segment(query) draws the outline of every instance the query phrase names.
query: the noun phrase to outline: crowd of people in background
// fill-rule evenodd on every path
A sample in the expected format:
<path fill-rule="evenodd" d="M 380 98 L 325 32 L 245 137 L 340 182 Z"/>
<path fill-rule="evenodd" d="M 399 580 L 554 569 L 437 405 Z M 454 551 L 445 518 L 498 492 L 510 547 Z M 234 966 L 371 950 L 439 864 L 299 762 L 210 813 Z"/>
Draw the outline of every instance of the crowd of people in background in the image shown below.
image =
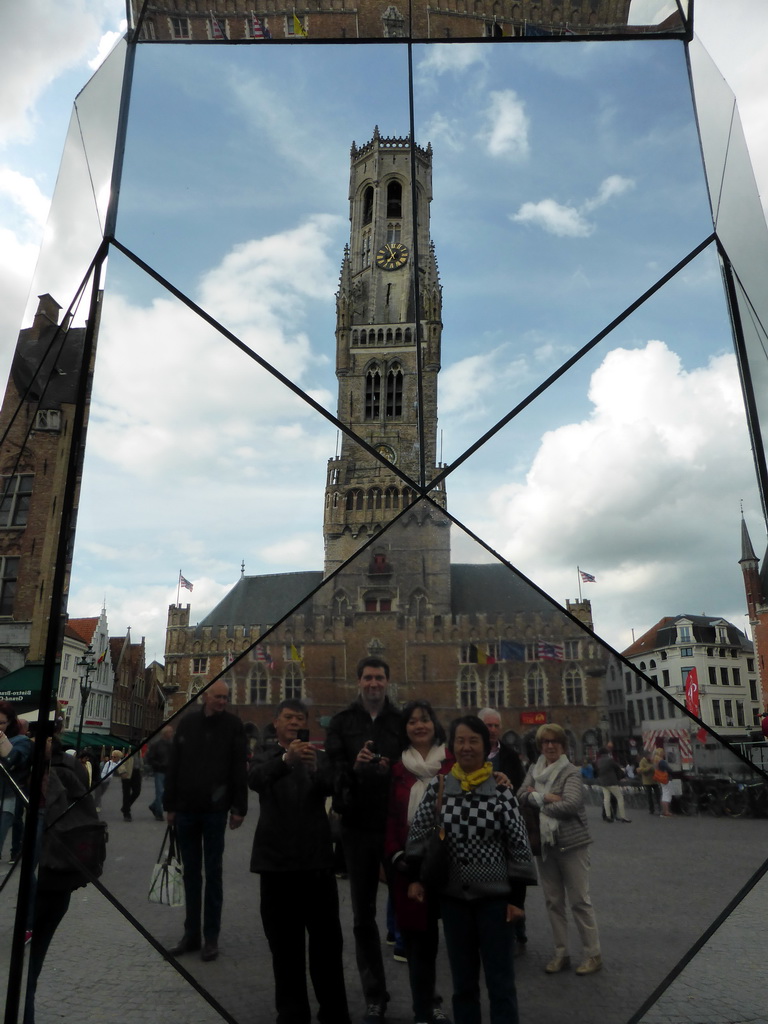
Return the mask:
<path fill-rule="evenodd" d="M 622 765 L 609 743 L 577 767 L 569 758 L 566 732 L 555 722 L 540 726 L 530 760 L 502 740 L 502 716 L 493 708 L 455 718 L 446 729 L 427 700 L 417 699 L 398 709 L 389 698 L 390 669 L 383 659 L 369 656 L 357 666 L 357 699 L 331 719 L 323 745 L 309 740 L 309 710 L 300 700 L 283 700 L 261 744 L 249 746 L 242 721 L 227 709 L 229 690 L 223 679 L 207 687 L 198 703 L 160 731 L 143 750 L 115 749 L 100 759 L 89 749 L 66 752 L 56 737 L 49 737 L 36 859 L 43 849 L 51 810 L 74 800 L 96 819 L 108 787 L 119 785 L 121 817 L 131 823 L 145 767 L 151 770 L 155 788 L 148 812 L 174 830 L 182 861 L 186 909 L 183 935 L 167 952 L 173 957 L 198 952 L 204 962 L 217 959 L 224 893 L 223 858 L 226 832 L 244 824 L 249 789 L 258 795 L 260 810 L 253 840 L 250 869 L 260 876 L 260 916 L 273 964 L 277 1024 L 310 1024 L 309 973 L 322 1024 L 350 1024 L 337 879 L 348 878 L 356 961 L 364 1007 L 361 1024 L 379 1024 L 386 1016 L 389 997 L 377 911 L 377 894 L 384 878 L 390 898 L 389 928 L 398 959 L 407 962 L 414 1024 L 450 1024 L 447 993 L 439 992 L 436 967 L 441 929 L 452 980 L 450 1011 L 456 1024 L 479 1024 L 481 964 L 493 1024 L 515 1024 L 519 1020 L 514 965 L 528 943 L 525 915 L 529 888 L 539 885 L 552 935 L 553 953 L 543 970 L 552 975 L 571 968 L 567 915 L 573 919 L 582 949 L 574 972 L 582 977 L 603 969 L 599 932 L 590 894 L 590 835 L 585 806 L 586 787 L 600 787 L 604 821 L 628 823 L 623 795 L 627 782 L 644 790 L 649 814 L 670 816 L 669 766 L 660 747 Z M 33 741 L 9 704 L 0 701 L 0 849 L 9 835 L 11 860 L 19 855 Z M 33 944 L 25 1023 L 34 1023 L 34 991 L 46 951 L 74 888 L 87 883 L 69 866 L 44 855 L 38 874 L 38 911 L 30 906 L 28 937 Z"/>

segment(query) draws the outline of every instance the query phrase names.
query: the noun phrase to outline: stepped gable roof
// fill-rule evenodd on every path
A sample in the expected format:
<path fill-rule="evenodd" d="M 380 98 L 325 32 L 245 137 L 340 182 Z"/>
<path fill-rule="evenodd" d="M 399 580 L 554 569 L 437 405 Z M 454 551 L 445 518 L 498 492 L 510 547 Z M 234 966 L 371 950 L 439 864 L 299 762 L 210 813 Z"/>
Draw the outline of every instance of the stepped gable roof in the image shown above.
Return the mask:
<path fill-rule="evenodd" d="M 739 647 L 746 652 L 752 652 L 753 644 L 740 629 L 722 617 L 686 614 L 664 617 L 622 653 L 625 658 L 651 652 L 660 648 L 675 646 L 677 642 L 677 624 L 682 621 L 691 624 L 692 643 L 701 643 L 718 646 L 717 636 L 715 626 L 724 624 L 727 628 L 728 644 Z"/>
<path fill-rule="evenodd" d="M 454 615 L 484 614 L 494 617 L 498 615 L 507 616 L 520 612 L 552 613 L 555 606 L 504 565 L 498 562 L 478 564 L 451 564 L 451 608 Z"/>
<path fill-rule="evenodd" d="M 221 627 L 229 625 L 250 626 L 258 623 L 261 627 L 273 624 L 300 602 L 324 579 L 321 570 L 310 571 L 258 576 L 243 576 L 213 610 L 201 620 L 197 627 Z"/>

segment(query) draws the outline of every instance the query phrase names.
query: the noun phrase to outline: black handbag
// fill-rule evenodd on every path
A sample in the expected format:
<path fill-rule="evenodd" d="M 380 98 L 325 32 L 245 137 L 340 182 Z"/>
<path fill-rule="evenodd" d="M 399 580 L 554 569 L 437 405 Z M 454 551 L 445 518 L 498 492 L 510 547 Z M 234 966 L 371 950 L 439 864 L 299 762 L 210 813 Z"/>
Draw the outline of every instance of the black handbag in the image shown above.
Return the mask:
<path fill-rule="evenodd" d="M 450 867 L 450 856 L 440 815 L 442 804 L 444 777 L 441 773 L 439 779 L 434 818 L 430 833 L 426 842 L 425 853 L 421 862 L 419 878 L 425 888 L 439 890 L 445 888 L 449 881 Z"/>

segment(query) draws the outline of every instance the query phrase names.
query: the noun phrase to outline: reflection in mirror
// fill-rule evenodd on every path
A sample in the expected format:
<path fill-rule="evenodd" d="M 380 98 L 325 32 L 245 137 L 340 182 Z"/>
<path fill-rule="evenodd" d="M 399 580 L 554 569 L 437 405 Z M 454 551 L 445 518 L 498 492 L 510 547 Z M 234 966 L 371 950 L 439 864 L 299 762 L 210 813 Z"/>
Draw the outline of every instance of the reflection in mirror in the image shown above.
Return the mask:
<path fill-rule="evenodd" d="M 120 41 L 76 99 L 69 127 L 42 245 L 29 297 L 25 323 L 31 322 L 39 295 L 47 293 L 57 297 L 70 296 L 80 286 L 101 242 L 109 194 L 126 49 L 125 41 Z M 87 312 L 87 303 L 75 323 L 80 327 Z"/>
<path fill-rule="evenodd" d="M 446 463 L 474 438 L 455 434 L 455 423 L 471 418 L 478 437 L 712 232 L 681 46 L 667 42 L 648 44 L 614 42 L 600 46 L 527 47 L 514 51 L 515 61 L 504 48 L 434 46 L 414 48 L 416 135 L 432 144 L 434 174 L 431 225 L 443 294 L 443 343 L 439 406 Z M 678 187 L 683 187 L 690 201 L 680 204 Z"/>
<path fill-rule="evenodd" d="M 382 0 L 365 0 L 355 5 L 342 2 L 330 6 L 296 7 L 290 11 L 269 0 L 253 11 L 252 0 L 235 0 L 203 10 L 195 0 L 179 0 L 171 17 L 143 0 L 132 0 L 133 20 L 136 25 L 144 8 L 139 35 L 140 42 L 238 42 L 263 44 L 268 40 L 282 40 L 305 45 L 315 39 L 364 39 L 395 38 L 468 39 L 535 38 L 647 33 L 650 29 L 670 35 L 685 31 L 676 0 L 598 0 L 587 5 L 575 0 L 560 2 L 556 0 L 519 0 L 507 5 L 480 0 L 470 8 L 448 3 L 436 8 L 421 0 L 392 4 Z M 681 8 L 687 12 L 687 1 Z"/>

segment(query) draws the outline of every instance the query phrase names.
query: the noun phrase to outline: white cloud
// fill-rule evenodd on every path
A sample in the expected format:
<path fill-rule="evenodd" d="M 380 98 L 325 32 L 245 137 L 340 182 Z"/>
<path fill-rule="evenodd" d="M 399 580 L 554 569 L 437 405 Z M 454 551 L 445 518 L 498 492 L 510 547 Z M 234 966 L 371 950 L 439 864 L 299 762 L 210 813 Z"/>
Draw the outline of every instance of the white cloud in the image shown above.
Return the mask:
<path fill-rule="evenodd" d="M 565 206 L 552 199 L 545 199 L 536 203 L 530 202 L 523 203 L 516 214 L 510 215 L 510 219 L 515 222 L 540 227 L 548 233 L 561 237 L 587 237 L 594 231 L 594 227 L 582 216 L 576 208 Z"/>
<path fill-rule="evenodd" d="M 444 368 L 441 372 L 439 384 L 439 409 L 441 416 L 451 416 L 456 420 L 482 419 L 488 413 L 481 397 L 491 391 L 496 395 L 504 391 L 506 385 L 518 384 L 527 371 L 525 359 L 509 360 L 506 347 L 502 345 L 486 352 L 466 357 Z M 467 396 L 474 396 L 469 401 Z"/>
<path fill-rule="evenodd" d="M 550 234 L 560 237 L 589 237 L 595 230 L 595 225 L 586 218 L 585 214 L 590 213 L 603 206 L 616 196 L 620 196 L 634 187 L 634 181 L 619 175 L 611 175 L 601 183 L 596 196 L 586 200 L 578 206 L 566 206 L 551 198 L 544 199 L 538 202 L 526 202 L 521 205 L 517 213 L 509 216 L 513 222 L 537 226 Z"/>
<path fill-rule="evenodd" d="M 438 75 L 450 73 L 455 74 L 462 74 L 471 68 L 476 70 L 478 66 L 483 67 L 488 63 L 482 47 L 468 44 L 464 45 L 435 46 L 426 48 L 426 55 L 419 63 L 417 67 L 418 72 L 423 75 L 434 74 Z"/>
<path fill-rule="evenodd" d="M 650 341 L 642 348 L 612 350 L 592 376 L 589 391 L 592 412 L 582 421 L 565 424 L 545 433 L 522 481 L 503 485 L 490 493 L 486 535 L 495 548 L 556 597 L 573 596 L 576 564 L 598 576 L 599 586 L 585 594 L 596 603 L 596 630 L 615 643 L 628 625 L 645 627 L 663 615 L 687 611 L 723 614 L 723 607 L 712 608 L 711 599 L 716 578 L 718 599 L 738 601 L 738 499 L 755 494 L 740 386 L 733 355 L 714 357 L 704 366 L 687 372 L 676 354 L 660 341 Z"/>
<path fill-rule="evenodd" d="M 525 111 L 525 104 L 513 90 L 490 91 L 488 109 L 485 113 L 486 125 L 479 136 L 485 144 L 490 155 L 498 157 L 502 156 L 517 160 L 526 159 L 530 150 L 528 136 L 529 120 Z"/>

